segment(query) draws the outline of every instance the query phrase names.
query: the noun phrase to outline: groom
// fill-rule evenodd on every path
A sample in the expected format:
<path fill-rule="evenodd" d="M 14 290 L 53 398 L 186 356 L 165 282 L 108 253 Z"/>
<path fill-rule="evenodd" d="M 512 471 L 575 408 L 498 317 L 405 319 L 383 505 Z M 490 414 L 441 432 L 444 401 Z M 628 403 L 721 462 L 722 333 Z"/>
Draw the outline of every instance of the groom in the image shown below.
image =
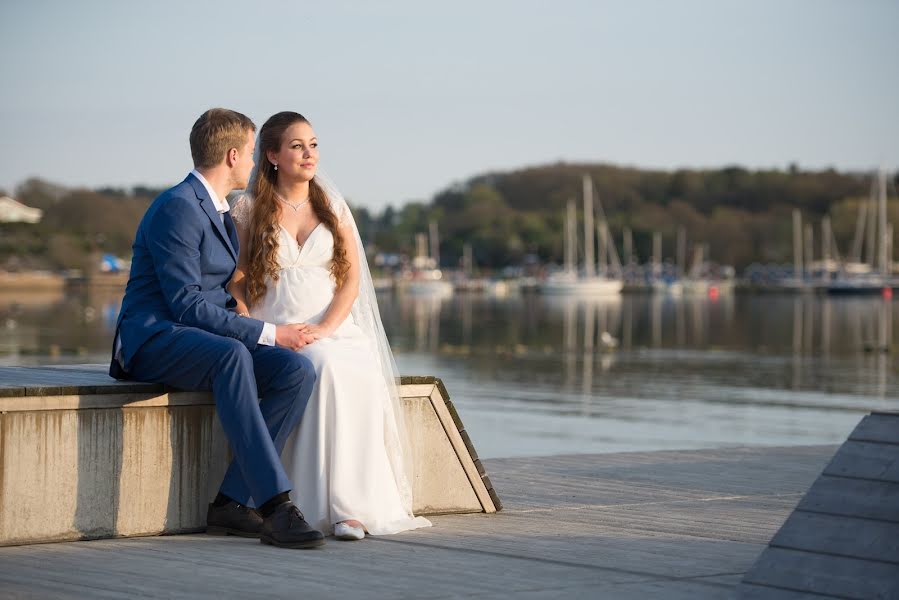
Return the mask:
<path fill-rule="evenodd" d="M 131 270 L 117 326 L 110 375 L 116 378 L 163 383 L 185 390 L 212 390 L 219 416 L 235 457 L 206 516 L 209 533 L 260 537 L 262 542 L 287 548 L 307 548 L 324 544 L 323 535 L 309 526 L 288 495 L 292 487 L 279 458 L 286 439 L 301 418 L 313 388 L 315 373 L 310 361 L 295 351 L 313 341 L 294 324 L 276 325 L 241 316 L 232 310 L 236 303 L 226 289 L 238 258 L 238 239 L 225 197 L 232 190 L 245 188 L 253 165 L 255 126 L 249 118 L 234 111 L 216 108 L 202 114 L 190 132 L 190 146 L 195 169 L 179 184 L 158 196 L 145 214 L 136 232 Z M 258 510 L 247 508 L 251 498 Z"/>

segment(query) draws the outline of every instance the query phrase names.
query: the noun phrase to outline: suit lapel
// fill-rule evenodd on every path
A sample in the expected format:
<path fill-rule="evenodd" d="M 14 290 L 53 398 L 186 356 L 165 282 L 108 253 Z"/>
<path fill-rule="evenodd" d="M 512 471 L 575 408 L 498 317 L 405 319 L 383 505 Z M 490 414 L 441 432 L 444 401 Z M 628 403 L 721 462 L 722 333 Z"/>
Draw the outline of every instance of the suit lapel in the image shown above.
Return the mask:
<path fill-rule="evenodd" d="M 237 260 L 237 254 L 236 249 L 232 244 L 230 237 L 224 226 L 222 218 L 219 214 L 211 198 L 202 183 L 195 177 L 191 175 L 187 178 L 200 201 L 200 205 L 209 218 L 218 233 L 221 240 L 228 250 L 236 262 Z"/>

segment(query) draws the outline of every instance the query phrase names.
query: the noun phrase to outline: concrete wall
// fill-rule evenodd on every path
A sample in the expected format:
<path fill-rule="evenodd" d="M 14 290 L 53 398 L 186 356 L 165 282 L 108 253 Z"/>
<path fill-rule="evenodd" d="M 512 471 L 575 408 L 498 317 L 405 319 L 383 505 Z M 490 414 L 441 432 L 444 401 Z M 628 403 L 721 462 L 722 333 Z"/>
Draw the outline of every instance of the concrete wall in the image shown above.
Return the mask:
<path fill-rule="evenodd" d="M 229 452 L 226 439 L 214 412 L 211 395 L 194 393 L 151 394 L 112 394 L 5 398 L 0 401 L 0 545 L 198 531 L 205 529 L 206 504 L 214 496 L 227 465 Z M 405 417 L 413 438 L 415 513 L 493 511 L 493 504 L 485 507 L 474 487 L 481 482 L 471 479 L 471 459 L 447 433 L 446 424 L 433 406 L 443 406 L 438 388 L 433 385 L 404 386 Z"/>

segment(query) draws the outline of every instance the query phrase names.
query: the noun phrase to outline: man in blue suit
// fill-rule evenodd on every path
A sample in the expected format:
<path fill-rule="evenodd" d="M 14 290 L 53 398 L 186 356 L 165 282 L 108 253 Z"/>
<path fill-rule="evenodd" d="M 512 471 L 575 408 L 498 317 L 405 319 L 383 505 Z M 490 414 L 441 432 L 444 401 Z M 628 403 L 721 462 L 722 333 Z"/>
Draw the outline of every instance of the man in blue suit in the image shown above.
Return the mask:
<path fill-rule="evenodd" d="M 225 196 L 232 190 L 245 188 L 253 165 L 255 126 L 245 115 L 225 109 L 210 109 L 195 122 L 189 138 L 195 168 L 184 181 L 155 198 L 136 231 L 131 270 L 117 326 L 110 373 L 114 378 L 163 383 L 185 390 L 212 390 L 219 416 L 235 457 L 207 514 L 208 533 L 260 537 L 262 542 L 282 547 L 305 548 L 323 545 L 323 535 L 309 526 L 288 495 L 292 487 L 279 458 L 287 437 L 301 419 L 313 387 L 316 375 L 310 361 L 295 351 L 314 340 L 293 324 L 269 324 L 234 312 L 235 301 L 225 288 L 237 264 L 238 240 Z"/>

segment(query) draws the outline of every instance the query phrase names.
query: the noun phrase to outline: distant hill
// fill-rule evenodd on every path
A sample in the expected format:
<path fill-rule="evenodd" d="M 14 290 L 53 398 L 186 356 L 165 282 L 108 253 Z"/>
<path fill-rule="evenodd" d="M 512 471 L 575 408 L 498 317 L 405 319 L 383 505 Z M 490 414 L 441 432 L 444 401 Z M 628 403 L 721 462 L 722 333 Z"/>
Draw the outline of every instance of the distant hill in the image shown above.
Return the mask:
<path fill-rule="evenodd" d="M 790 261 L 792 250 L 792 208 L 800 208 L 805 222 L 814 224 L 816 244 L 819 248 L 821 216 L 831 214 L 837 246 L 846 253 L 854 233 L 859 203 L 869 198 L 872 180 L 870 173 L 841 173 L 833 170 L 809 171 L 795 167 L 785 170 L 749 170 L 735 166 L 718 169 L 663 171 L 611 165 L 559 163 L 510 171 L 483 173 L 438 192 L 429 203 L 410 203 L 375 214 L 362 207 L 354 210 L 367 250 L 413 254 L 415 233 L 427 231 L 430 220 L 439 222 L 441 262 L 444 267 L 458 266 L 464 243 L 471 243 L 476 264 L 485 270 L 520 264 L 530 256 L 542 262 L 561 262 L 563 250 L 563 217 L 568 198 L 575 198 L 581 212 L 581 175 L 591 175 L 620 252 L 624 226 L 632 228 L 636 252 L 641 262 L 649 258 L 653 231 L 663 233 L 665 257 L 674 256 L 675 232 L 680 225 L 686 228 L 689 243 L 709 243 L 711 260 L 741 268 L 753 262 Z M 0 268 L 83 268 L 90 251 L 97 250 L 127 257 L 138 222 L 160 189 L 139 186 L 131 189 L 71 189 L 39 179 L 29 179 L 10 195 L 25 204 L 45 211 L 40 224 L 0 224 Z M 899 203 L 895 195 L 898 174 L 891 174 L 889 221 L 899 224 Z"/>
<path fill-rule="evenodd" d="M 846 251 L 853 235 L 859 201 L 869 198 L 872 176 L 866 173 L 841 173 L 833 170 L 805 171 L 799 169 L 751 171 L 737 166 L 711 170 L 658 171 L 603 164 L 574 164 L 562 163 L 479 175 L 439 192 L 429 204 L 415 204 L 374 217 L 363 213 L 368 238 L 383 250 L 411 250 L 414 231 L 427 231 L 427 222 L 435 218 L 440 224 L 442 265 L 456 266 L 465 242 L 472 243 L 476 263 L 489 269 L 519 262 L 529 253 L 547 262 L 561 262 L 563 217 L 568 198 L 575 198 L 580 212 L 583 174 L 591 175 L 620 250 L 624 226 L 633 229 L 635 250 L 642 261 L 650 256 L 652 232 L 663 233 L 665 256 L 673 256 L 677 226 L 685 226 L 689 242 L 709 243 L 712 260 L 741 267 L 756 261 L 789 261 L 792 253 L 792 208 L 801 209 L 805 222 L 814 223 L 816 239 L 820 239 L 820 218 L 830 212 L 838 245 Z M 892 197 L 890 206 L 891 222 L 899 220 L 899 204 Z"/>

